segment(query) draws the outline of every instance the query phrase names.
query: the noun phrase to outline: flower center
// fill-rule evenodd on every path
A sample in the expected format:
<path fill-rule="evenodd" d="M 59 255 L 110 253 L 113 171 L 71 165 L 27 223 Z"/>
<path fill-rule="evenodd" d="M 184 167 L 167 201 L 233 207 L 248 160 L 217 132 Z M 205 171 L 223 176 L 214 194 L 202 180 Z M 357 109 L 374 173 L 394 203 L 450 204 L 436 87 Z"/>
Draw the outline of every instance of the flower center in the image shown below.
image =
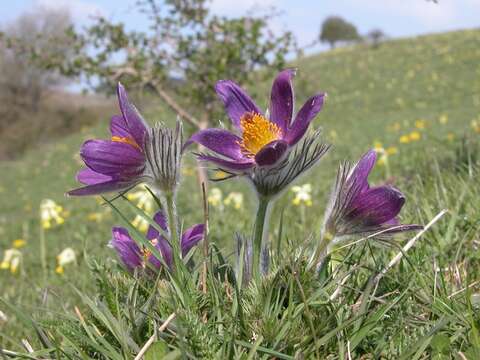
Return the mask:
<path fill-rule="evenodd" d="M 239 144 L 244 155 L 249 157 L 253 157 L 266 145 L 273 141 L 280 139 L 283 131 L 275 124 L 270 121 L 260 114 L 249 112 L 243 115 L 240 121 L 240 124 L 243 131 L 242 140 Z"/>
<path fill-rule="evenodd" d="M 143 265 L 145 266 L 149 258 L 152 254 L 152 253 L 148 248 L 144 247 L 141 251 L 143 258 Z M 158 239 L 154 238 L 155 239 L 150 240 L 150 243 L 155 247 L 156 247 L 158 243 Z"/>
<path fill-rule="evenodd" d="M 116 142 L 125 143 L 133 146 L 140 150 L 140 146 L 131 138 L 130 137 L 126 137 L 112 136 L 111 141 Z"/>

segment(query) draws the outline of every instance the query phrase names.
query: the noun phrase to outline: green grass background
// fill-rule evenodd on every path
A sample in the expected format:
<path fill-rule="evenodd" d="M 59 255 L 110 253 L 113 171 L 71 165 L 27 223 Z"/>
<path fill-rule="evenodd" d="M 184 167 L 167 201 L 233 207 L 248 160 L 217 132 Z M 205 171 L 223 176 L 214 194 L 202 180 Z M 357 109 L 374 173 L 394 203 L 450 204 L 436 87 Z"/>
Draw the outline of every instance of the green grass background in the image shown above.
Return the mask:
<path fill-rule="evenodd" d="M 415 278 L 424 272 L 435 278 L 435 268 L 457 267 L 457 272 L 447 271 L 442 275 L 451 294 L 478 279 L 479 267 L 480 181 L 466 170 L 458 170 L 456 164 L 463 158 L 457 153 L 465 136 L 475 143 L 480 135 L 471 124 L 476 121 L 480 125 L 480 30 L 462 31 L 386 42 L 377 49 L 364 45 L 339 49 L 318 55 L 302 58 L 291 64 L 299 69 L 295 81 L 298 109 L 312 93 L 321 90 L 329 94 L 324 108 L 313 123 L 323 128 L 325 139 L 335 146 L 316 170 L 300 180 L 300 184 L 311 183 L 313 187 L 313 206 L 301 208 L 292 205 L 293 193 L 287 192 L 278 200 L 271 229 L 272 236 L 277 232 L 280 210 L 284 210 L 285 236 L 289 241 L 303 243 L 319 230 L 325 205 L 338 162 L 344 159 L 356 160 L 376 142 L 381 142 L 385 148 L 393 146 L 398 148 L 398 153 L 389 157 L 390 177 L 385 166 L 377 166 L 370 179 L 375 183 L 393 182 L 407 195 L 407 204 L 402 213 L 403 222 L 426 223 L 444 207 L 451 212 L 434 227 L 410 253 L 411 268 L 403 265 L 392 273 L 393 283 L 408 287 L 413 281 L 432 300 L 432 284 Z M 34 316 L 42 316 L 46 308 L 58 311 L 62 308 L 70 309 L 80 303 L 71 286 L 87 291 L 94 286 L 86 264 L 87 257 L 109 262 L 115 260 L 114 252 L 106 246 L 110 238 L 110 227 L 119 221 L 110 213 L 100 222 L 89 221 L 89 214 L 107 211 L 93 198 L 76 199 L 63 197 L 66 191 L 76 186 L 74 176 L 80 165 L 78 151 L 81 144 L 86 138 L 108 138 L 108 119 L 103 119 L 96 127 L 85 129 L 62 140 L 36 148 L 18 161 L 0 164 L 0 253 L 11 246 L 12 240 L 22 238 L 28 242 L 22 250 L 23 261 L 20 273 L 12 275 L 6 270 L 0 271 L 0 297 L 21 307 Z M 229 254 L 234 247 L 233 232 L 250 232 L 255 202 L 249 188 L 240 179 L 210 186 L 221 188 L 225 197 L 231 190 L 244 193 L 244 207 L 238 210 L 228 207 L 211 209 L 211 239 Z M 39 204 L 43 198 L 52 198 L 70 212 L 64 224 L 46 232 L 49 271 L 46 278 L 42 275 L 39 252 Z M 179 199 L 179 209 L 186 226 L 202 220 L 201 196 L 194 176 L 186 175 L 182 182 Z M 423 311 L 414 299 L 408 298 L 392 317 L 392 322 L 422 328 L 418 323 L 427 324 L 429 320 L 421 318 Z M 66 268 L 62 276 L 54 272 L 56 255 L 67 246 L 73 247 L 78 255 L 78 264 Z M 7 341 L 21 338 L 29 334 L 0 303 L 0 308 L 10 319 L 0 327 Z M 160 120 L 169 122 L 175 117 L 159 105 L 142 111 L 150 123 Z M 255 100 L 266 108 L 270 84 L 259 84 L 254 93 L 263 94 Z M 400 136 L 417 130 L 421 135 L 421 140 L 405 144 L 399 142 Z M 390 249 L 379 249 L 379 259 L 389 259 Z M 194 163 L 192 155 L 187 155 L 186 163 L 192 173 Z M 416 120 L 424 120 L 425 129 L 415 129 Z M 459 314 L 467 308 L 467 303 L 460 302 Z M 454 335 L 459 323 L 453 322 L 450 329 Z M 441 117 L 449 119 L 446 123 L 439 122 Z M 404 337 L 416 333 L 405 331 Z M 386 321 L 383 326 L 393 326 Z"/>

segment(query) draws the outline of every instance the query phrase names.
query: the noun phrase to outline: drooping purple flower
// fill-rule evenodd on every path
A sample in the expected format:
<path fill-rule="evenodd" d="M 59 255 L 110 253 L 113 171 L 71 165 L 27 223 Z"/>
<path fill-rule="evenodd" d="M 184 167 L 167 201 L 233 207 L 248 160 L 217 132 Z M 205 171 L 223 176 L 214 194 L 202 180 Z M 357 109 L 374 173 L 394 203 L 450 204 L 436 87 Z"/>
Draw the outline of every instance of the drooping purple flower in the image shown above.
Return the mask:
<path fill-rule="evenodd" d="M 152 254 L 150 250 L 139 246 L 130 236 L 127 229 L 120 227 L 114 227 L 112 230 L 112 239 L 109 244 L 115 249 L 123 263 L 129 271 L 133 271 L 134 269 L 139 267 L 146 268 L 149 264 L 155 268 L 159 269 L 162 264 L 160 260 Z M 173 257 L 172 248 L 169 242 L 151 225 L 147 232 L 146 238 L 150 241 L 152 245 L 156 247 L 163 256 L 163 260 L 170 268 L 173 264 Z M 197 224 L 187 229 L 182 235 L 180 247 L 182 252 L 182 257 L 186 256 L 191 249 L 203 239 L 204 228 L 204 224 Z M 165 231 L 167 231 L 167 226 L 166 219 L 163 213 L 159 210 L 154 217 L 154 221 Z"/>
<path fill-rule="evenodd" d="M 119 83 L 117 89 L 117 94 L 121 115 L 116 115 L 111 118 L 110 128 L 111 140 L 88 140 L 81 147 L 80 154 L 86 166 L 77 173 L 77 180 L 86 186 L 70 191 L 66 194 L 74 196 L 94 195 L 110 192 L 126 190 L 142 182 L 148 183 L 161 188 L 174 187 L 178 180 L 178 171 L 181 155 L 182 129 L 179 123 L 175 130 L 160 127 L 150 128 L 147 124 L 134 105 L 130 103 L 124 87 Z M 163 156 L 166 152 L 170 156 Z"/>
<path fill-rule="evenodd" d="M 296 72 L 292 69 L 286 69 L 279 73 L 273 83 L 268 115 L 265 115 L 242 88 L 231 80 L 222 80 L 217 83 L 215 89 L 236 129 L 235 133 L 219 128 L 213 128 L 199 131 L 192 136 L 186 144 L 186 146 L 194 142 L 200 144 L 215 153 L 215 155 L 199 155 L 200 160 L 208 161 L 225 170 L 237 173 L 245 173 L 256 167 L 262 167 L 274 165 L 284 158 L 290 148 L 299 142 L 305 134 L 312 120 L 322 108 L 325 97 L 325 93 L 319 93 L 310 98 L 293 118 L 294 96 L 292 80 Z"/>
<path fill-rule="evenodd" d="M 397 216 L 400 212 L 405 202 L 405 197 L 399 190 L 392 186 L 386 185 L 375 187 L 369 187 L 368 177 L 376 161 L 376 154 L 375 150 L 370 150 L 353 167 L 346 163 L 340 167 L 325 218 L 323 234 L 327 241 L 356 235 L 367 236 L 382 231 L 384 232 L 377 237 L 389 237 L 395 233 L 422 229 L 421 225 L 400 225 Z"/>

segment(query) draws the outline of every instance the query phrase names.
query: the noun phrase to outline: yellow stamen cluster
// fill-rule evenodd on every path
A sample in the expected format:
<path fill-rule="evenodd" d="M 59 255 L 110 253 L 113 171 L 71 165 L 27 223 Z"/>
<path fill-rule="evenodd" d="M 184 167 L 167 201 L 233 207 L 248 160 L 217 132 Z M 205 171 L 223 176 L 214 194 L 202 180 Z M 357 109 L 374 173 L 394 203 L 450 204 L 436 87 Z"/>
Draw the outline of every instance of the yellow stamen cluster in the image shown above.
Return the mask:
<path fill-rule="evenodd" d="M 141 252 L 143 257 L 143 266 L 145 267 L 148 260 L 152 253 L 148 248 L 144 247 Z M 155 248 L 158 244 L 158 239 L 155 238 L 149 241 Z"/>
<path fill-rule="evenodd" d="M 243 153 L 249 157 L 253 157 L 266 145 L 273 141 L 280 139 L 282 131 L 277 125 L 271 122 L 262 115 L 253 112 L 244 114 L 241 119 L 240 124 L 243 131 L 242 140 L 240 144 Z"/>
<path fill-rule="evenodd" d="M 111 141 L 116 142 L 125 143 L 133 146 L 139 149 L 140 149 L 140 147 L 132 138 L 126 137 L 112 136 Z"/>

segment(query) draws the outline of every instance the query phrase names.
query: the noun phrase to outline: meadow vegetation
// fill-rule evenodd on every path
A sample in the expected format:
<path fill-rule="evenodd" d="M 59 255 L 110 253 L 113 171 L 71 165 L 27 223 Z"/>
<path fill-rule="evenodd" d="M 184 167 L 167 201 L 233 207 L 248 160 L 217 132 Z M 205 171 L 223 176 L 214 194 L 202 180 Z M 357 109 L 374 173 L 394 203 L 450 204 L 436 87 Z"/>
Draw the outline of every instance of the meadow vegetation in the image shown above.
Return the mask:
<path fill-rule="evenodd" d="M 5 263 L 0 272 L 0 346 L 13 353 L 27 353 L 20 340 L 26 338 L 36 352 L 29 358 L 133 358 L 153 334 L 155 341 L 146 357 L 232 358 L 425 359 L 480 359 L 479 277 L 480 205 L 479 161 L 480 111 L 480 30 L 470 30 L 384 42 L 376 49 L 361 44 L 299 59 L 291 63 L 299 69 L 295 80 L 298 103 L 320 89 L 329 93 L 326 103 L 313 125 L 322 128 L 324 140 L 334 145 L 321 164 L 281 196 L 275 207 L 270 228 L 272 274 L 242 289 L 233 273 L 238 234 L 249 234 L 256 205 L 251 190 L 240 180 L 209 184 L 210 252 L 207 291 L 197 288 L 202 272 L 202 249 L 197 250 L 191 276 L 172 279 L 136 278 L 123 270 L 109 243 L 112 225 L 123 224 L 118 210 L 143 233 L 146 229 L 137 211 L 120 198 L 112 209 L 102 198 L 65 198 L 63 193 L 75 187 L 74 175 L 80 166 L 78 148 L 85 139 L 107 137 L 108 118 L 52 143 L 36 146 L 19 160 L 0 163 L 0 251 L 15 248 L 21 256 L 17 268 Z M 414 234 L 401 235 L 388 244 L 370 239 L 333 250 L 328 268 L 318 279 L 304 267 L 319 234 L 326 203 L 340 160 L 355 161 L 370 148 L 377 150 L 379 160 L 369 180 L 374 184 L 393 183 L 405 193 L 407 201 L 401 215 L 402 223 L 427 224 L 439 214 L 439 218 L 376 284 L 374 280 Z M 186 155 L 178 205 L 186 225 L 203 222 L 202 195 L 197 181 L 194 156 Z M 149 122 L 162 121 L 173 126 L 176 115 L 159 103 L 144 108 L 140 97 L 135 101 Z M 154 211 L 138 188 L 127 198 L 151 216 Z M 257 103 L 266 108 L 270 82 L 261 82 L 255 89 Z M 41 217 L 40 205 L 44 199 L 51 199 L 57 204 L 48 224 Z M 63 263 L 60 254 L 66 248 L 73 249 L 76 259 Z M 163 332 L 157 330 L 172 314 L 176 315 Z M 211 177 L 222 176 L 212 170 Z"/>

